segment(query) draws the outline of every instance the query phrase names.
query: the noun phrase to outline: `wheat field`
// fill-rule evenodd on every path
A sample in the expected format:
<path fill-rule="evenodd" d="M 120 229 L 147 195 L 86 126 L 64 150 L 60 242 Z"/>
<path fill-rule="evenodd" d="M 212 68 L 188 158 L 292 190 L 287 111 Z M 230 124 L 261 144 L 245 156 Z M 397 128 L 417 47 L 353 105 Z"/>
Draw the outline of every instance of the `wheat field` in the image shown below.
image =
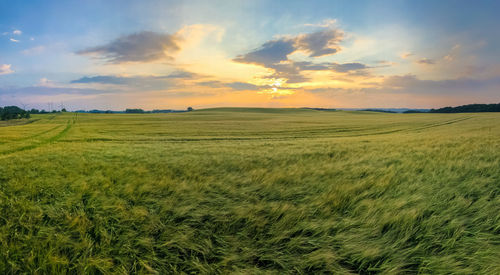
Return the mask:
<path fill-rule="evenodd" d="M 295 109 L 219 108 L 172 114 L 91 114 L 73 113 L 34 115 L 22 124 L 0 124 L 0 273 L 89 273 L 93 274 L 126 273 L 280 274 L 331 273 L 337 274 L 364 273 L 500 274 L 500 113 L 426 114 L 403 114 Z"/>

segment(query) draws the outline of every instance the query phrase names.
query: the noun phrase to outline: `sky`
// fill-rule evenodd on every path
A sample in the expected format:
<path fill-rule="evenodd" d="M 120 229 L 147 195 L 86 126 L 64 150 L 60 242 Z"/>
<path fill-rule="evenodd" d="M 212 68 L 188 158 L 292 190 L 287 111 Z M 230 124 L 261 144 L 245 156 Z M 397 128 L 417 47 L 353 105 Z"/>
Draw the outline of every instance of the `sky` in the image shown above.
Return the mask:
<path fill-rule="evenodd" d="M 415 1 L 394 0 L 378 1 L 358 0 L 292 1 L 237 0 L 233 1 L 81 0 L 58 1 L 54 0 L 0 0 L 0 106 L 8 105 L 44 109 L 65 107 L 69 110 L 89 109 L 122 110 L 126 108 L 171 109 L 226 107 L 413 108 L 435 108 L 475 103 L 500 103 L 500 1 L 427 0 Z"/>

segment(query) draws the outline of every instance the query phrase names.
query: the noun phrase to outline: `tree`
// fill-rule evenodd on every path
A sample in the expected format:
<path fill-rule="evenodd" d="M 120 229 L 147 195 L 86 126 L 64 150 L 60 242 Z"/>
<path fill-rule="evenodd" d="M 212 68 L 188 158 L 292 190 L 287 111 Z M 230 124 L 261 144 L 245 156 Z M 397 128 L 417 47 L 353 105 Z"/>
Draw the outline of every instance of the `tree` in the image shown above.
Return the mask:
<path fill-rule="evenodd" d="M 195 110 L 191 107 L 188 107 L 187 110 L 188 111 L 192 111 Z"/>
<path fill-rule="evenodd" d="M 0 119 L 3 120 L 7 120 L 14 119 L 23 118 L 27 115 L 24 114 L 28 113 L 24 110 L 16 106 L 6 106 L 1 110 L 0 115 Z"/>
<path fill-rule="evenodd" d="M 125 113 L 144 113 L 146 112 L 142 109 L 127 109 L 126 108 Z"/>
<path fill-rule="evenodd" d="M 66 112 L 68 111 L 64 108 L 62 108 L 61 112 Z"/>

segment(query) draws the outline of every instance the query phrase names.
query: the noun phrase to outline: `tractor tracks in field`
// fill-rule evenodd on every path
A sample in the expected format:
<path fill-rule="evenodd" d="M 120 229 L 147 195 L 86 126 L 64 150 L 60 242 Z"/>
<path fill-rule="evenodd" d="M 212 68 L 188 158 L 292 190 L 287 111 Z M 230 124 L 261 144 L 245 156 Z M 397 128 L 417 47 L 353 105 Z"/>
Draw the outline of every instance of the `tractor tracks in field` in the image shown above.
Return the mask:
<path fill-rule="evenodd" d="M 388 129 L 384 131 L 335 135 L 336 132 L 328 132 L 328 127 L 324 132 L 315 130 L 313 131 L 307 131 L 297 132 L 297 135 L 293 136 L 282 136 L 278 135 L 274 136 L 225 136 L 219 137 L 215 136 L 197 137 L 181 137 L 159 138 L 91 138 L 63 140 L 59 142 L 66 142 L 70 143 L 75 142 L 135 142 L 149 143 L 162 142 L 180 143 L 189 142 L 232 141 L 257 141 L 282 140 L 307 139 L 312 137 L 323 138 L 343 138 L 358 137 L 384 135 L 395 133 L 417 133 L 423 130 L 454 124 L 473 118 L 474 117 L 462 117 L 449 120 L 431 123 L 412 128 L 404 128 Z M 356 131 L 362 131 L 362 129 L 356 129 Z M 262 133 L 265 135 L 269 133 Z"/>
<path fill-rule="evenodd" d="M 29 120 L 23 121 L 19 123 L 8 124 L 4 125 L 0 125 L 0 127 L 7 127 L 20 126 L 33 123 L 40 120 L 41 119 L 33 119 Z"/>
<path fill-rule="evenodd" d="M 58 125 L 56 126 L 51 128 L 47 130 L 37 133 L 33 135 L 29 136 L 19 139 L 17 140 L 20 141 L 27 140 L 35 138 L 54 131 L 64 126 L 65 125 Z"/>
<path fill-rule="evenodd" d="M 458 118 L 447 121 L 430 124 L 412 129 L 414 131 L 422 130 L 426 129 L 431 128 L 448 125 L 453 124 L 467 120 L 468 120 L 474 117 L 460 117 L 462 118 Z"/>
<path fill-rule="evenodd" d="M 0 151 L 0 156 L 4 156 L 23 151 L 30 150 L 49 144 L 56 142 L 67 134 L 67 133 L 73 126 L 76 123 L 77 117 L 76 113 L 73 117 L 68 120 L 64 129 L 59 132 L 53 136 L 47 138 L 37 142 L 30 144 L 11 149 L 3 151 Z M 63 127 L 65 125 L 58 125 L 49 129 L 24 138 L 17 140 L 22 141 L 34 138 L 54 131 Z"/>
<path fill-rule="evenodd" d="M 394 129 L 385 131 L 370 133 L 366 133 L 351 135 L 335 136 L 338 137 L 351 137 L 366 136 L 379 135 L 397 133 L 401 133 L 408 132 L 408 133 L 421 131 L 422 130 L 448 125 L 464 121 L 473 118 L 471 117 L 464 117 L 460 118 L 454 119 L 451 120 L 428 124 L 423 126 L 412 128 Z"/>

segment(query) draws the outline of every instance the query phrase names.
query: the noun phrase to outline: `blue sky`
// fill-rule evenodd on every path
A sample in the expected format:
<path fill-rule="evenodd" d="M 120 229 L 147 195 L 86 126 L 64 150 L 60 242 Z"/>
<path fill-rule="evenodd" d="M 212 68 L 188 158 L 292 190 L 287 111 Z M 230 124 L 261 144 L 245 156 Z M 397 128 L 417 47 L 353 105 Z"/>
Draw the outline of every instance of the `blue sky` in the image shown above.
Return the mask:
<path fill-rule="evenodd" d="M 474 103 L 500 103 L 500 20 L 497 14 L 500 9 L 500 2 L 496 1 L 127 1 L 120 0 L 96 1 L 35 1 L 0 1 L 0 105 L 14 104 L 42 108 L 51 102 L 62 103 L 72 109 L 119 109 L 137 107 L 148 109 L 229 106 L 296 107 L 396 107 L 427 108 Z"/>

